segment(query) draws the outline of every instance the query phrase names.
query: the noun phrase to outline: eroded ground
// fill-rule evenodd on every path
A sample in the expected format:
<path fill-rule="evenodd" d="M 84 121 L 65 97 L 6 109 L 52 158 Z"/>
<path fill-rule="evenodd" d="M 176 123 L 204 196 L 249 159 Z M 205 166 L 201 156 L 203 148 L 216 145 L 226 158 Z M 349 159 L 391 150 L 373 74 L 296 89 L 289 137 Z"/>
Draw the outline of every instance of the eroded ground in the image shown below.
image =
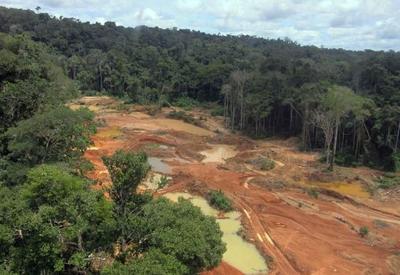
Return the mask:
<path fill-rule="evenodd" d="M 118 149 L 147 151 L 156 169 L 149 176 L 165 174 L 171 177 L 170 184 L 155 195 L 161 195 L 174 192 L 187 192 L 197 195 L 203 195 L 210 189 L 221 189 L 233 200 L 236 209 L 241 212 L 241 222 L 245 229 L 243 233 L 249 242 L 254 243 L 266 261 L 272 274 L 400 274 L 400 194 L 383 192 L 373 195 L 368 192 L 379 172 L 365 168 L 338 168 L 334 174 L 323 173 L 318 153 L 298 152 L 295 140 L 253 140 L 237 135 L 230 134 L 223 127 L 223 122 L 198 111 L 193 111 L 194 116 L 200 114 L 208 120 L 202 120 L 203 127 L 199 127 L 176 120 L 166 118 L 167 108 L 155 116 L 147 115 L 143 106 L 123 106 L 116 100 L 106 97 L 85 97 L 71 107 L 87 106 L 95 112 L 100 125 L 98 133 L 93 137 L 93 146 L 85 153 L 85 157 L 94 163 L 95 169 L 87 175 L 97 181 L 95 188 L 102 189 L 110 185 L 110 179 L 100 156 L 111 154 Z M 242 274 L 224 261 L 220 266 L 206 274 Z M 275 168 L 269 171 L 261 171 L 255 163 L 257 159 L 267 157 L 274 160 Z M 362 239 L 357 231 L 363 226 L 369 227 L 369 235 Z M 309 194 L 310 187 L 317 189 L 318 197 Z"/>

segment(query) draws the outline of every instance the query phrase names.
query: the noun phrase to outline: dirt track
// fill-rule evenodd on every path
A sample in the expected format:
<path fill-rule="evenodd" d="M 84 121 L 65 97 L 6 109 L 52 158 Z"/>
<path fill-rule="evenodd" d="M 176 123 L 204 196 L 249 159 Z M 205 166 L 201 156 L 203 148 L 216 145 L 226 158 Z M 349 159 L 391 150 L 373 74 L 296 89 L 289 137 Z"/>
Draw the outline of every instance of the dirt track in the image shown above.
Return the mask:
<path fill-rule="evenodd" d="M 86 152 L 85 156 L 94 163 L 96 169 L 87 176 L 97 180 L 96 188 L 106 187 L 110 183 L 107 172 L 101 160 L 101 155 L 110 154 L 117 149 L 145 150 L 149 155 L 163 159 L 172 169 L 173 183 L 161 192 L 188 191 L 201 194 L 210 189 L 221 189 L 233 200 L 236 208 L 242 212 L 242 222 L 246 229 L 247 238 L 255 244 L 263 255 L 273 260 L 268 262 L 272 274 L 399 274 L 400 250 L 400 203 L 396 200 L 384 200 L 370 197 L 364 189 L 379 172 L 364 168 L 357 169 L 341 168 L 333 175 L 320 174 L 321 167 L 316 153 L 301 153 L 296 150 L 294 141 L 265 140 L 255 141 L 235 135 L 231 135 L 224 130 L 221 122 L 210 117 L 204 123 L 208 130 L 165 118 L 165 111 L 154 117 L 146 115 L 141 108 L 137 107 L 128 111 L 117 110 L 119 103 L 106 97 L 82 98 L 79 105 L 72 105 L 73 108 L 83 105 L 89 106 L 104 124 L 93 138 L 94 146 Z M 236 146 L 237 155 L 223 163 L 202 163 L 202 151 L 209 149 L 211 144 L 223 144 Z M 275 168 L 267 172 L 260 171 L 249 161 L 262 156 L 267 156 L 275 161 Z M 230 274 L 241 273 L 224 263 L 216 269 L 204 274 Z M 311 197 L 305 190 L 309 187 L 322 188 L 318 198 Z M 361 238 L 358 231 L 361 226 L 368 226 L 370 233 L 366 238 Z"/>

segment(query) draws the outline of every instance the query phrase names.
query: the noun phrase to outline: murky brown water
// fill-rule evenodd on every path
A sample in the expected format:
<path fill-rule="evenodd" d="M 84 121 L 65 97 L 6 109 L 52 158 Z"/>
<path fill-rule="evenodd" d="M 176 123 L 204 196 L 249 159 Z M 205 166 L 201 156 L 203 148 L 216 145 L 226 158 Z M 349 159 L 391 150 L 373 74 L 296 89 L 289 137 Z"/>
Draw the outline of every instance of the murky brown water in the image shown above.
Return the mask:
<path fill-rule="evenodd" d="M 345 182 L 332 182 L 328 183 L 320 182 L 309 182 L 305 181 L 307 182 L 300 182 L 300 184 L 305 185 L 312 187 L 322 188 L 332 190 L 344 195 L 348 195 L 353 197 L 365 199 L 366 198 L 370 198 L 371 196 L 370 194 L 364 187 L 361 183 L 356 181 L 351 183 Z"/>
<path fill-rule="evenodd" d="M 242 228 L 240 221 L 241 212 L 233 211 L 225 214 L 225 219 L 216 219 L 223 233 L 223 240 L 227 246 L 227 250 L 222 257 L 224 261 L 246 274 L 267 274 L 268 268 L 264 259 L 253 244 L 247 242 L 237 234 Z M 199 196 L 193 196 L 187 193 L 168 193 L 163 195 L 173 201 L 177 201 L 179 197 L 190 199 L 193 205 L 198 206 L 204 214 L 218 218 L 218 211 L 210 206 L 206 200 Z"/>
<path fill-rule="evenodd" d="M 154 157 L 150 157 L 149 156 L 148 161 L 151 166 L 151 169 L 155 172 L 166 174 L 170 174 L 172 171 L 172 170 L 168 164 L 164 162 L 159 158 Z"/>

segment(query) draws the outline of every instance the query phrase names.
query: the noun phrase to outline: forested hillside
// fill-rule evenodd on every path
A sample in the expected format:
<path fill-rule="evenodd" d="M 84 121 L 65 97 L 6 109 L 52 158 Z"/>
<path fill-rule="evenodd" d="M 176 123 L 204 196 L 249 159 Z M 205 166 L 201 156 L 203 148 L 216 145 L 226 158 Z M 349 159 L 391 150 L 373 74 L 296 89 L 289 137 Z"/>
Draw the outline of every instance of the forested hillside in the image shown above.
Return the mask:
<path fill-rule="evenodd" d="M 227 126 L 257 136 L 274 135 L 301 136 L 304 150 L 326 147 L 327 160 L 338 153 L 337 162 L 343 164 L 364 164 L 394 170 L 398 158 L 395 154 L 398 147 L 400 119 L 400 76 L 400 54 L 396 52 L 350 51 L 339 49 L 326 49 L 309 46 L 301 46 L 290 40 L 271 40 L 247 36 L 217 36 L 189 30 L 150 28 L 143 26 L 132 28 L 117 26 L 112 22 L 101 24 L 84 23 L 72 18 L 56 18 L 46 14 L 37 14 L 32 11 L 0 8 L 0 31 L 13 34 L 26 33 L 35 41 L 44 43 L 62 55 L 60 62 L 68 76 L 79 83 L 80 89 L 87 91 L 102 91 L 115 96 L 128 96 L 138 103 L 172 102 L 182 97 L 187 97 L 200 101 L 217 101 L 226 108 L 215 112 L 225 115 Z"/>
<path fill-rule="evenodd" d="M 86 177 L 93 164 L 82 156 L 91 143 L 97 126 L 104 126 L 105 121 L 95 120 L 94 115 L 88 108 L 73 109 L 66 106 L 67 101 L 82 95 L 111 95 L 132 103 L 157 106 L 206 107 L 212 115 L 224 117 L 226 131 L 221 127 L 212 131 L 195 127 L 219 136 L 212 141 L 224 140 L 231 130 L 256 138 L 271 136 L 299 137 L 302 151 L 320 150 L 328 168 L 332 171 L 334 164 L 353 166 L 365 165 L 388 171 L 400 171 L 400 52 L 353 51 L 303 46 L 289 39 L 277 40 L 245 36 L 213 35 L 191 30 L 150 28 L 145 26 L 126 28 L 111 22 L 93 24 L 72 18 L 58 18 L 44 13 L 0 7 L 0 274 L 196 274 L 218 266 L 227 247 L 221 238 L 223 234 L 215 218 L 207 216 L 186 200 L 175 203 L 139 190 L 139 185 L 147 176 L 150 169 L 147 154 L 116 150 L 114 154 L 99 157 L 104 173 L 110 176 L 109 186 L 101 192 L 94 190 L 95 182 Z M 248 192 L 260 199 L 259 191 L 240 181 L 249 176 L 202 163 L 196 158 L 196 163 L 186 162 L 200 175 L 218 173 L 218 181 L 209 186 L 230 188 L 231 181 L 224 178 L 229 172 L 234 186 L 230 191 L 242 207 L 248 199 Z M 212 205 L 220 204 L 220 210 L 235 207 L 220 190 L 215 192 Z M 184 111 L 174 111 L 165 116 L 195 124 L 196 120 Z M 273 169 L 275 164 L 289 170 L 289 165 L 263 157 L 260 170 Z M 256 218 L 260 205 L 273 202 L 269 209 L 276 207 L 276 198 L 254 201 L 258 210 L 249 212 Z M 394 173 L 392 178 L 381 179 L 383 188 L 399 185 Z M 268 235 L 262 224 L 256 234 L 263 244 L 272 243 L 259 238 Z M 181 179 L 196 186 L 200 180 L 179 174 Z M 253 160 L 238 159 L 237 165 L 243 165 L 242 174 Z M 248 142 L 248 152 L 255 153 L 255 141 Z M 240 189 L 245 187 L 246 201 L 239 198 Z M 184 146 L 197 147 L 197 140 L 192 135 L 193 141 Z M 165 129 L 148 128 L 162 136 Z M 319 192 L 308 188 L 316 202 Z M 246 139 L 241 136 L 231 139 L 238 144 Z M 303 219 L 298 218 L 293 233 L 298 235 L 298 225 Z M 253 223 L 245 208 L 242 209 L 252 224 L 258 226 L 261 222 Z M 210 141 L 201 139 L 204 144 L 196 149 L 206 148 Z M 191 157 L 200 155 L 185 149 Z M 339 248 L 335 246 L 331 255 L 336 255 Z M 141 114 L 149 120 L 158 117 Z M 319 154 L 314 155 L 320 169 Z M 291 171 L 299 169 L 297 161 Z M 162 139 L 150 136 L 149 141 Z M 324 244 L 334 243 L 321 238 Z M 325 213 L 320 220 L 327 221 Z M 321 222 L 320 230 L 327 227 Z M 290 257 L 282 257 L 286 263 Z M 135 119 L 132 115 L 124 119 Z M 297 206 L 301 209 L 303 200 Z"/>
<path fill-rule="evenodd" d="M 32 40 L 30 33 L 0 32 L 0 253 L 0 274 L 124 274 L 160 274 L 161 270 L 165 274 L 194 274 L 219 265 L 226 246 L 221 240 L 221 232 L 214 218 L 205 216 L 187 200 L 173 203 L 165 199 L 153 199 L 151 194 L 137 192 L 137 187 L 146 176 L 149 168 L 146 154 L 117 151 L 114 155 L 104 159 L 112 179 L 111 187 L 107 190 L 112 201 L 106 198 L 103 192 L 92 190 L 93 182 L 84 176 L 85 172 L 92 168 L 92 164 L 83 158 L 84 151 L 91 145 L 91 137 L 96 131 L 95 115 L 86 108 L 71 109 L 65 105 L 67 101 L 80 95 L 78 83 L 68 77 L 65 65 L 66 57 L 50 44 Z M 7 10 L 2 9 L 1 21 L 7 18 Z M 199 246 L 191 248 L 195 239 Z"/>

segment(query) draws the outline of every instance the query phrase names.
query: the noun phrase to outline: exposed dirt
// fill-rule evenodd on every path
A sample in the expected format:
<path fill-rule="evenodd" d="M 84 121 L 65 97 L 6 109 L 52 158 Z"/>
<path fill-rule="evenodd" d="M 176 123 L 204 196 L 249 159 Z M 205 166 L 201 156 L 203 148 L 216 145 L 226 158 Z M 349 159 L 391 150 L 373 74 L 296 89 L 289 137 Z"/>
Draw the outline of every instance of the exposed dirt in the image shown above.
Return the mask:
<path fill-rule="evenodd" d="M 94 163 L 96 169 L 87 175 L 98 182 L 94 188 L 105 188 L 111 183 L 106 169 L 100 156 L 112 154 L 116 149 L 135 150 L 145 150 L 150 156 L 160 158 L 170 166 L 172 179 L 171 184 L 158 193 L 178 191 L 205 192 L 209 189 L 221 189 L 232 199 L 237 209 L 242 212 L 242 221 L 247 239 L 254 243 L 267 260 L 272 274 L 400 274 L 399 265 L 400 237 L 400 201 L 396 195 L 386 196 L 382 192 L 377 195 L 369 195 L 368 190 L 380 172 L 365 168 L 337 168 L 334 173 L 321 172 L 325 166 L 319 162 L 319 153 L 298 152 L 296 139 L 284 140 L 253 140 L 237 135 L 232 135 L 223 129 L 223 121 L 201 113 L 206 119 L 206 129 L 165 118 L 166 110 L 155 116 L 147 116 L 140 106 L 132 106 L 121 109 L 118 101 L 105 97 L 85 97 L 71 106 L 87 106 L 95 111 L 97 119 L 104 124 L 93 138 L 94 146 L 85 153 L 85 157 Z M 239 153 L 221 162 L 202 162 L 204 156 L 200 153 L 210 148 L 211 143 L 214 149 L 218 144 L 231 145 Z M 250 162 L 258 157 L 267 157 L 275 161 L 275 168 L 269 171 L 259 171 Z M 241 273 L 223 262 L 219 267 L 203 274 L 239 274 Z M 369 227 L 369 234 L 363 238 L 357 233 L 361 226 Z M 314 187 L 318 196 L 307 191 Z M 195 116 L 202 111 L 196 110 Z"/>

